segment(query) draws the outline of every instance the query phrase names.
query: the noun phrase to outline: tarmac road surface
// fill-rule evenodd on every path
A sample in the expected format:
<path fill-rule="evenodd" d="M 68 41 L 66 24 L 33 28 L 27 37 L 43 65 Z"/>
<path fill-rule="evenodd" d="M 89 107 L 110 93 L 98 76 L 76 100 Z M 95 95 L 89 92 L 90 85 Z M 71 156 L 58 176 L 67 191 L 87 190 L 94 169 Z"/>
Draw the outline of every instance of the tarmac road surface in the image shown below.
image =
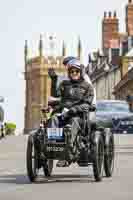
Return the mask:
<path fill-rule="evenodd" d="M 106 178 L 104 177 L 102 182 L 96 183 L 94 179 L 91 167 L 89 168 L 80 168 L 75 164 L 69 167 L 65 168 L 54 168 L 52 177 L 49 180 L 43 177 L 43 173 L 41 173 L 41 176 L 37 183 L 32 184 L 30 183 L 26 173 L 26 164 L 25 155 L 27 143 L 27 136 L 10 136 L 5 139 L 0 140 L 0 200 L 40 200 L 45 199 L 49 200 L 54 199 L 54 200 L 58 199 L 66 200 L 70 199 L 77 200 L 85 199 L 96 200 L 94 199 L 103 200 L 133 200 L 133 135 L 117 135 L 115 138 L 116 143 L 116 147 L 115 166 L 114 173 L 112 178 Z"/>

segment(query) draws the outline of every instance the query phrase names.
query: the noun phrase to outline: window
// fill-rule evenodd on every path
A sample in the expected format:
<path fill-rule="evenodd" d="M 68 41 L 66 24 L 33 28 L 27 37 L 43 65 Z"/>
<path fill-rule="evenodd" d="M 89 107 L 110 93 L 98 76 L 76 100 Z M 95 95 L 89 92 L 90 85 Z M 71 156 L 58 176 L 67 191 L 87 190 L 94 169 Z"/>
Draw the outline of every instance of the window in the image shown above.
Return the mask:
<path fill-rule="evenodd" d="M 126 102 L 120 103 L 122 102 L 97 102 L 97 111 L 100 112 L 129 112 L 129 106 Z"/>

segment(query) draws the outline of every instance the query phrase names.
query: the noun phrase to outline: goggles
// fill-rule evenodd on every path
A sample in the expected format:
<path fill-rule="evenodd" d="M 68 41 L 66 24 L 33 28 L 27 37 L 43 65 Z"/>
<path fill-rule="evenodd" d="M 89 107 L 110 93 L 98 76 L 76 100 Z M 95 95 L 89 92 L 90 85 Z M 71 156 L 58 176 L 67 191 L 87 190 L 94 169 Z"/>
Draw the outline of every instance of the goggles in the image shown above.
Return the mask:
<path fill-rule="evenodd" d="M 76 69 L 72 69 L 68 72 L 71 74 L 79 74 L 80 72 L 80 70 Z"/>

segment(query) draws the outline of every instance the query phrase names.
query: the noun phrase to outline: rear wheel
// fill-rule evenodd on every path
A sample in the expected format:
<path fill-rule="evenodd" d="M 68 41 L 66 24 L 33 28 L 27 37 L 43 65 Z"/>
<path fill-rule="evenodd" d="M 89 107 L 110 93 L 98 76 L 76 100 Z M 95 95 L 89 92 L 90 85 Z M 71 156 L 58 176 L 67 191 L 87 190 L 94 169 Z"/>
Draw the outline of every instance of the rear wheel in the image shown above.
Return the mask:
<path fill-rule="evenodd" d="M 32 135 L 31 134 L 28 138 L 27 150 L 26 155 L 27 173 L 29 178 L 31 182 L 34 182 L 36 179 L 38 175 L 39 171 L 38 165 L 38 161 L 37 152 L 34 145 L 34 140 Z"/>
<path fill-rule="evenodd" d="M 99 131 L 96 131 L 95 134 L 95 138 L 94 142 L 95 140 L 94 148 L 93 163 L 93 170 L 94 176 L 96 181 L 100 181 L 102 180 L 103 172 L 104 156 L 104 144 L 103 137 Z"/>
<path fill-rule="evenodd" d="M 104 137 L 107 137 L 105 143 L 105 149 L 104 164 L 104 168 L 106 176 L 107 177 L 111 177 L 113 172 L 114 166 L 114 135 L 111 133 L 106 136 Z"/>

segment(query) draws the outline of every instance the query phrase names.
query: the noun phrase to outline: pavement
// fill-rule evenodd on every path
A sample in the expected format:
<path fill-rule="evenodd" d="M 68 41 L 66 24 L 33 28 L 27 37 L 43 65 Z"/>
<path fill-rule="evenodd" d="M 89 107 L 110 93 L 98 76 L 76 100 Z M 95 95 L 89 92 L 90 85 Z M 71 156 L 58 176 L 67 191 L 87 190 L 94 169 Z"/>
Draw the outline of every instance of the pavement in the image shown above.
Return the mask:
<path fill-rule="evenodd" d="M 21 136 L 8 136 L 7 138 L 0 140 L 0 200 L 28 200 L 45 199 L 52 200 L 61 199 L 65 200 L 72 199 L 89 199 L 96 200 L 94 199 L 107 200 L 133 200 L 133 175 L 132 171 L 133 167 L 133 135 L 116 135 L 115 138 L 116 149 L 114 173 L 112 178 L 103 177 L 103 181 L 96 183 L 93 176 L 92 168 L 84 167 L 79 167 L 75 164 L 69 167 L 65 168 L 56 168 L 54 162 L 54 168 L 53 172 L 52 177 L 48 179 L 43 177 L 43 172 L 40 172 L 40 179 L 35 183 L 31 184 L 27 176 L 26 167 L 26 156 L 27 136 Z"/>

